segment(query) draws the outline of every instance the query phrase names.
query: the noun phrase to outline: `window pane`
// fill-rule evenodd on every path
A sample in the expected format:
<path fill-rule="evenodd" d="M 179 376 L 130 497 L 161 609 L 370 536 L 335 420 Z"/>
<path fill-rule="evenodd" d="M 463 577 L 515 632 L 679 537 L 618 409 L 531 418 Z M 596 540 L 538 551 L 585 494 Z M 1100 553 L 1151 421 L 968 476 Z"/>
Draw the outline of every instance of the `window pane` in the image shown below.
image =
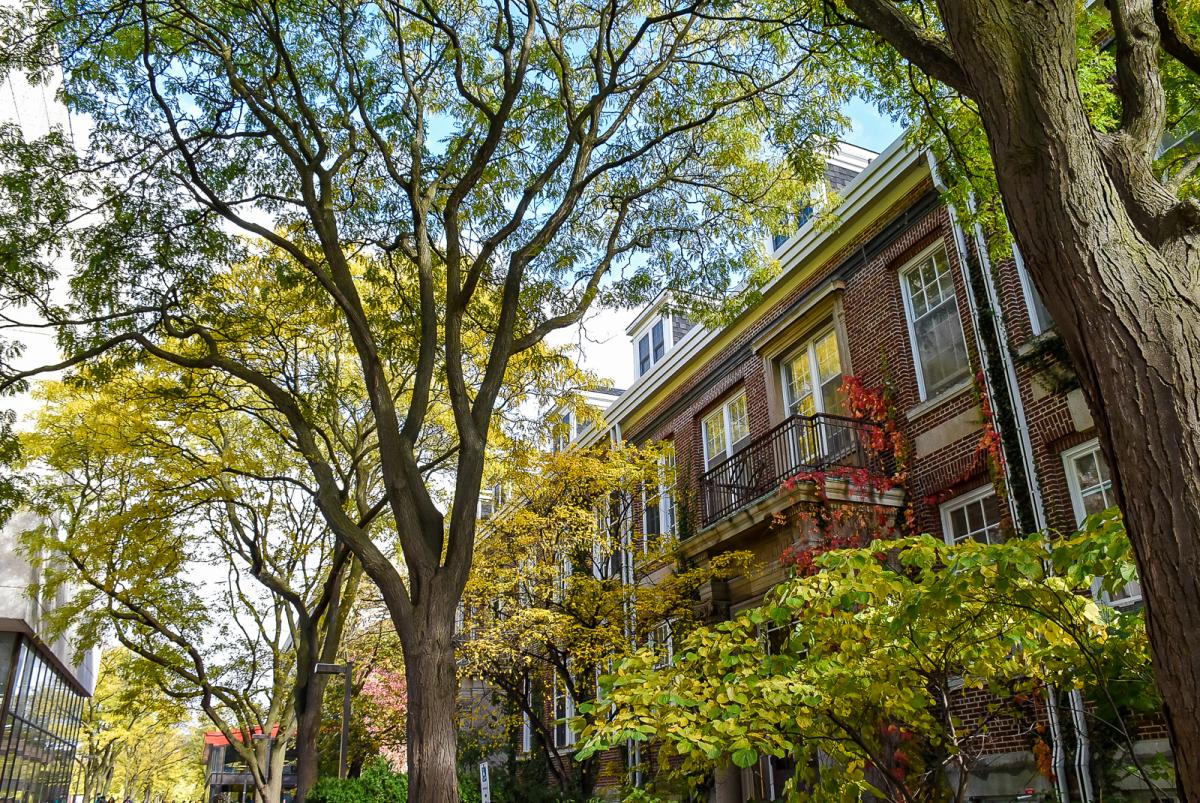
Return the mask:
<path fill-rule="evenodd" d="M 965 509 L 967 515 L 968 527 L 973 532 L 977 532 L 985 529 L 984 517 L 982 504 L 975 502 L 967 505 Z"/>
<path fill-rule="evenodd" d="M 651 499 L 646 502 L 644 517 L 644 535 L 657 535 L 661 533 L 661 518 L 660 514 L 659 503 L 657 499 Z"/>
<path fill-rule="evenodd" d="M 740 394 L 729 403 L 730 437 L 734 445 L 749 437 L 749 431 L 746 398 L 744 394 Z"/>
<path fill-rule="evenodd" d="M 959 508 L 951 512 L 952 535 L 955 541 L 961 540 L 967 536 L 969 532 L 966 519 L 966 514 L 964 508 Z"/>
<path fill-rule="evenodd" d="M 812 385 L 809 354 L 804 350 L 784 363 L 784 386 L 788 410 L 789 414 L 809 415 L 815 412 L 812 397 Z"/>
<path fill-rule="evenodd" d="M 1086 493 L 1081 493 L 1081 499 L 1084 509 L 1082 518 L 1104 511 L 1110 506 L 1107 502 L 1106 496 L 1103 490 Z"/>
<path fill-rule="evenodd" d="M 957 304 L 952 298 L 913 323 L 913 329 L 927 396 L 932 397 L 947 389 L 968 375 L 969 367 L 965 342 L 959 317 Z"/>
<path fill-rule="evenodd" d="M 831 331 L 816 341 L 814 348 L 820 381 L 824 383 L 835 377 L 840 377 L 842 371 L 836 333 Z"/>
<path fill-rule="evenodd" d="M 703 419 L 703 431 L 707 460 L 710 465 L 723 457 L 726 447 L 723 414 L 723 410 L 718 410 Z"/>
<path fill-rule="evenodd" d="M 639 357 L 639 374 L 644 374 L 651 367 L 650 344 L 648 335 L 642 337 L 639 341 L 638 345 Z"/>
<path fill-rule="evenodd" d="M 1081 491 L 1090 491 L 1100 484 L 1101 480 L 1094 452 L 1079 456 L 1075 460 L 1075 468 L 1077 480 Z"/>
<path fill-rule="evenodd" d="M 653 361 L 658 362 L 662 357 L 665 350 L 664 331 L 662 319 L 654 324 L 651 331 L 653 348 Z"/>

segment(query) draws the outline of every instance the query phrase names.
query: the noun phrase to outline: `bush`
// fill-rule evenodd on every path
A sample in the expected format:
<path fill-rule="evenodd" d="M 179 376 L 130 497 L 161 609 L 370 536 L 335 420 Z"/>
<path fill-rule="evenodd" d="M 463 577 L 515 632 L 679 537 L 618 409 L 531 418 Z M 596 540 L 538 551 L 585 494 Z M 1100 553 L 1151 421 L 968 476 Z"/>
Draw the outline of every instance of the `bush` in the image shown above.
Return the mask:
<path fill-rule="evenodd" d="M 385 758 L 376 758 L 365 764 L 359 777 L 343 780 L 326 776 L 318 780 L 308 797 L 309 803 L 408 803 L 408 780 L 405 774 L 394 772 Z"/>

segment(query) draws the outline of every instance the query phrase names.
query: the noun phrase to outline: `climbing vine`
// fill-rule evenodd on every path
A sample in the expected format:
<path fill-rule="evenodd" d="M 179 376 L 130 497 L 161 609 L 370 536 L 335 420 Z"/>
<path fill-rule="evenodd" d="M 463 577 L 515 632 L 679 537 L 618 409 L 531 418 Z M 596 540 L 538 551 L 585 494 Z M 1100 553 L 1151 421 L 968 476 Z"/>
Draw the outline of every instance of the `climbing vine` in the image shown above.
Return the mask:
<path fill-rule="evenodd" d="M 795 509 L 792 520 L 782 515 L 776 518 L 776 525 L 796 524 L 811 536 L 783 550 L 780 561 L 795 576 L 808 576 L 815 572 L 814 560 L 820 555 L 833 550 L 859 548 L 880 537 L 916 534 L 915 518 L 907 488 L 911 445 L 900 424 L 900 415 L 890 383 L 870 388 L 856 376 L 845 376 L 840 388 L 848 415 L 862 423 L 857 435 L 866 458 L 866 466 L 832 466 L 801 471 L 784 481 L 780 490 L 788 493 L 804 483 L 812 487 L 813 501 Z M 882 496 L 894 490 L 903 491 L 903 503 L 898 507 L 881 503 Z M 829 495 L 830 483 L 843 484 L 847 501 L 833 501 Z"/>

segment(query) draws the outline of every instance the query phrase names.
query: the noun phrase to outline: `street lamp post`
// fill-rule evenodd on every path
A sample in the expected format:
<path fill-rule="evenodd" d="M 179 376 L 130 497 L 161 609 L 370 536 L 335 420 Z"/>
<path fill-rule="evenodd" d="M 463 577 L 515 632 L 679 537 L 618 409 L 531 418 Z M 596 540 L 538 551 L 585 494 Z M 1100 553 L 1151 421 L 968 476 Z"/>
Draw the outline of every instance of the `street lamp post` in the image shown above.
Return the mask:
<path fill-rule="evenodd" d="M 343 779 L 347 777 L 349 726 L 351 714 L 351 700 L 353 669 L 353 660 L 349 660 L 344 664 L 339 664 L 320 662 L 316 663 L 314 670 L 316 674 L 342 674 L 344 678 L 344 695 L 339 757 L 339 778 Z"/>

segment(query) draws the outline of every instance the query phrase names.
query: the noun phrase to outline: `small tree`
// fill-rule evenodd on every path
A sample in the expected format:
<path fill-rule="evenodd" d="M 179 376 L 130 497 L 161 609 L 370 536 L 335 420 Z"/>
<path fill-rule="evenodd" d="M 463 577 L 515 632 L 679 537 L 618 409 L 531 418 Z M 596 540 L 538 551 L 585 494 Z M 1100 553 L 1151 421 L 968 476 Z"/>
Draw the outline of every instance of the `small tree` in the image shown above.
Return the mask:
<path fill-rule="evenodd" d="M 532 746 L 564 793 L 589 799 L 601 770 L 597 755 L 581 761 L 574 759 L 573 735 L 593 720 L 587 703 L 595 699 L 598 679 L 625 658 L 649 647 L 654 662 L 669 663 L 672 646 L 696 627 L 700 587 L 711 580 L 721 580 L 744 571 L 751 559 L 749 553 L 730 552 L 702 567 L 685 567 L 676 558 L 677 541 L 670 532 L 646 535 L 631 528 L 635 512 L 647 505 L 669 522 L 674 470 L 667 447 L 604 446 L 549 454 L 536 453 L 502 476 L 508 501 L 488 523 L 477 547 L 475 567 L 463 598 L 460 674 L 485 680 L 494 695 L 489 702 L 501 716 L 501 730 L 510 740 L 523 725 L 531 730 Z M 579 716 L 563 713 L 567 703 Z"/>
<path fill-rule="evenodd" d="M 147 373 L 112 376 L 101 391 L 49 385 L 37 432 L 25 438 L 27 456 L 35 462 L 30 497 L 51 523 L 24 534 L 25 547 L 42 561 L 46 593 L 68 586 L 81 589 L 51 617 L 54 629 L 76 628 L 86 646 L 114 639 L 151 667 L 161 688 L 174 699 L 197 704 L 249 767 L 259 798 L 267 803 L 280 799 L 284 755 L 300 723 L 299 751 L 306 761 L 315 756 L 315 717 L 301 718 L 310 695 L 318 702 L 310 710 L 318 715 L 322 682 L 303 666 L 336 655 L 346 612 L 356 595 L 361 571 L 345 548 L 336 545 L 308 497 L 282 480 L 295 472 L 288 455 L 259 448 L 273 442 L 201 416 L 171 378 Z M 278 739 L 253 741 L 247 735 L 277 730 Z"/>
<path fill-rule="evenodd" d="M 1118 588 L 1134 571 L 1120 523 L 1048 546 L 1039 536 L 989 546 L 970 541 L 951 547 L 929 535 L 874 543 L 867 548 L 827 551 L 815 559 L 816 572 L 784 583 L 770 593 L 763 605 L 722 624 L 695 632 L 678 647 L 673 668 L 655 668 L 651 656 L 635 655 L 603 681 L 609 715 L 594 720 L 581 756 L 627 739 L 660 741 L 683 759 L 683 773 L 703 773 L 725 761 L 747 768 L 764 756 L 796 764 L 789 799 L 858 801 L 864 793 L 903 803 L 940 799 L 965 800 L 967 776 L 985 745 L 987 732 L 1003 718 L 1024 726 L 1032 748 L 1042 737 L 1035 727 L 1047 684 L 1085 684 L 1096 696 L 1109 702 L 1114 685 L 1127 694 L 1133 680 L 1153 704 L 1147 643 L 1140 615 L 1099 607 L 1090 594 L 1094 574 L 1105 574 L 1107 585 Z M 986 691 L 994 702 L 988 715 L 964 721 L 953 704 L 961 689 Z M 1112 730 L 1132 756 L 1131 724 L 1119 718 L 1098 725 Z"/>
<path fill-rule="evenodd" d="M 73 788 L 85 803 L 92 803 L 97 797 L 112 794 L 156 801 L 173 793 L 199 794 L 199 764 L 196 753 L 197 747 L 189 728 L 191 717 L 185 705 L 163 692 L 157 683 L 155 667 L 124 648 L 107 649 L 101 657 L 96 690 L 84 702 Z"/>

